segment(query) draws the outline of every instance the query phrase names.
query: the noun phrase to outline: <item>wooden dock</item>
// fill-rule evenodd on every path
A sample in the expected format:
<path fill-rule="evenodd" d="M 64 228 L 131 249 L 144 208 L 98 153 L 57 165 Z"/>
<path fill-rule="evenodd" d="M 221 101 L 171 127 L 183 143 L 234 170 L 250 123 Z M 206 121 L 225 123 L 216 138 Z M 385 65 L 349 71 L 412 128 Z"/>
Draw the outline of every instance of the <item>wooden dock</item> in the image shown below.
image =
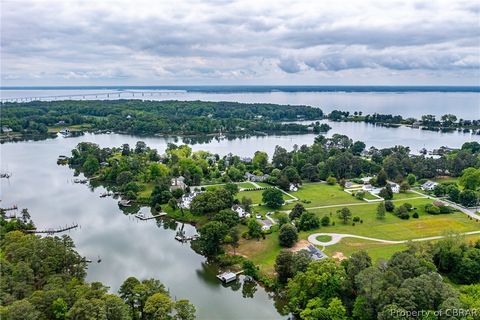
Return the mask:
<path fill-rule="evenodd" d="M 168 215 L 167 214 L 166 212 L 160 212 L 159 214 L 150 216 L 144 216 L 146 215 L 140 213 L 138 214 L 133 215 L 140 220 L 145 221 L 158 218 L 164 216 Z"/>
<path fill-rule="evenodd" d="M 72 224 L 74 225 L 62 227 L 55 229 L 37 230 L 36 229 L 32 230 L 25 230 L 26 233 L 41 234 L 53 235 L 53 234 L 65 232 L 70 230 L 78 228 L 80 226 L 77 224 Z"/>

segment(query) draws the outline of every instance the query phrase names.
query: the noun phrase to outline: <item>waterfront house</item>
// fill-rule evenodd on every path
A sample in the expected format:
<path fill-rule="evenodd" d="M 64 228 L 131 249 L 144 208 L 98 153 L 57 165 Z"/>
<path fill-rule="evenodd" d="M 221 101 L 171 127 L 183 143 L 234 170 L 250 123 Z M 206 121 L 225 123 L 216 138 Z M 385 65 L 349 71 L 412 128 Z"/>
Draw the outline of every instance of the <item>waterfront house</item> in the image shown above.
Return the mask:
<path fill-rule="evenodd" d="M 202 192 L 199 191 L 194 191 L 194 192 L 187 194 L 182 195 L 182 197 L 180 201 L 180 207 L 186 209 L 190 209 L 191 203 L 196 196 Z"/>
<path fill-rule="evenodd" d="M 269 175 L 268 174 L 260 175 L 255 175 L 247 172 L 245 175 L 245 178 L 249 181 L 258 182 L 262 182 L 268 179 L 269 177 Z"/>
<path fill-rule="evenodd" d="M 4 125 L 1 129 L 3 133 L 8 133 L 14 131 L 10 128 L 5 126 Z"/>
<path fill-rule="evenodd" d="M 421 189 L 425 191 L 433 191 L 438 184 L 439 183 L 434 182 L 429 180 L 430 181 L 428 181 L 421 185 Z"/>
<path fill-rule="evenodd" d="M 176 189 L 180 189 L 184 191 L 185 190 L 187 186 L 185 183 L 185 178 L 182 176 L 178 176 L 180 177 L 175 177 L 171 179 L 171 183 L 170 190 L 172 191 Z"/>

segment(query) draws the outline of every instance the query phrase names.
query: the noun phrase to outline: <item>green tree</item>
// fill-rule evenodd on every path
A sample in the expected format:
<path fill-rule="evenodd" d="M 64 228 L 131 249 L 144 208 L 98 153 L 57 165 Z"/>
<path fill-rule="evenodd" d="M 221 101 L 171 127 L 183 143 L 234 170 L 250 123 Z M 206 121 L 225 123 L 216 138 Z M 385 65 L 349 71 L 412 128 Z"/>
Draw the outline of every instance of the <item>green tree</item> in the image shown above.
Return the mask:
<path fill-rule="evenodd" d="M 350 209 L 347 207 L 345 207 L 337 211 L 338 216 L 342 221 L 344 224 L 348 224 L 349 220 L 350 220 L 352 215 Z"/>
<path fill-rule="evenodd" d="M 76 301 L 67 314 L 67 319 L 78 320 L 107 320 L 105 302 L 102 300 L 96 298 L 90 299 L 81 298 Z"/>
<path fill-rule="evenodd" d="M 387 178 L 388 180 L 387 173 L 385 172 L 386 171 L 382 169 L 378 174 L 376 180 L 376 185 L 382 187 L 387 185 Z"/>
<path fill-rule="evenodd" d="M 143 311 L 146 316 L 146 319 L 151 320 L 167 320 L 171 319 L 171 314 L 175 305 L 173 301 L 166 294 L 160 293 L 156 293 L 147 298 Z"/>
<path fill-rule="evenodd" d="M 261 237 L 262 233 L 261 225 L 253 218 L 251 218 L 247 220 L 248 233 L 249 237 L 254 239 L 258 239 Z"/>
<path fill-rule="evenodd" d="M 235 196 L 239 191 L 238 185 L 233 183 L 226 183 L 224 187 L 226 190 L 232 194 L 232 196 Z"/>
<path fill-rule="evenodd" d="M 294 225 L 289 224 L 285 224 L 280 228 L 279 235 L 279 242 L 281 246 L 286 247 L 292 247 L 298 240 L 298 234 L 297 230 Z"/>
<path fill-rule="evenodd" d="M 459 179 L 459 184 L 462 186 L 466 189 L 473 190 L 477 190 L 480 186 L 480 168 L 475 168 L 471 167 L 464 170 L 463 171 L 461 176 Z"/>
<path fill-rule="evenodd" d="M 377 219 L 379 219 L 381 220 L 385 218 L 385 213 L 386 211 L 385 204 L 384 202 L 380 202 L 377 207 L 376 215 Z"/>
<path fill-rule="evenodd" d="M 323 301 L 329 301 L 334 298 L 341 296 L 342 291 L 345 286 L 346 276 L 344 268 L 331 259 L 324 259 L 310 263 L 306 271 L 297 273 L 288 283 L 285 295 L 288 300 L 288 309 L 293 313 L 298 314 L 305 309 L 310 300 L 319 298 Z"/>
<path fill-rule="evenodd" d="M 283 204 L 284 200 L 282 191 L 279 190 L 275 188 L 270 188 L 265 190 L 262 194 L 262 201 L 266 206 L 271 208 L 274 209 L 280 208 Z"/>
<path fill-rule="evenodd" d="M 251 198 L 250 198 L 243 196 L 240 203 L 243 207 L 245 211 L 250 212 L 252 203 L 253 203 Z"/>
<path fill-rule="evenodd" d="M 222 210 L 214 216 L 213 220 L 221 222 L 228 226 L 228 228 L 232 228 L 236 226 L 240 221 L 238 214 L 234 211 L 230 209 L 225 209 L 223 210 Z"/>
<path fill-rule="evenodd" d="M 82 168 L 86 175 L 89 176 L 90 176 L 96 173 L 100 168 L 99 162 L 97 158 L 95 156 L 91 155 L 87 156 L 86 160 L 83 164 Z"/>
<path fill-rule="evenodd" d="M 478 197 L 474 190 L 463 190 L 459 195 L 459 202 L 464 206 L 468 207 L 472 207 L 477 205 Z"/>
<path fill-rule="evenodd" d="M 299 230 L 306 231 L 314 229 L 320 227 L 320 221 L 318 217 L 318 216 L 311 212 L 307 211 L 301 215 L 297 225 L 298 225 Z"/>
<path fill-rule="evenodd" d="M 176 312 L 175 319 L 180 320 L 194 320 L 195 318 L 196 309 L 194 305 L 189 302 L 188 300 L 183 299 L 176 302 L 175 303 L 174 308 Z"/>
<path fill-rule="evenodd" d="M 268 155 L 266 152 L 256 151 L 252 161 L 253 164 L 255 169 L 258 169 L 264 172 L 268 164 Z"/>
<path fill-rule="evenodd" d="M 67 304 L 64 300 L 63 298 L 58 298 L 52 302 L 52 312 L 55 319 L 65 319 L 68 309 L 68 305 Z"/>
<path fill-rule="evenodd" d="M 292 209 L 289 215 L 290 219 L 293 220 L 299 218 L 303 213 L 307 212 L 304 206 L 300 203 L 296 203 Z"/>
<path fill-rule="evenodd" d="M 412 186 L 416 183 L 416 176 L 414 174 L 410 173 L 411 174 L 408 174 L 406 179 L 409 185 Z"/>
<path fill-rule="evenodd" d="M 103 298 L 105 302 L 106 310 L 106 315 L 108 320 L 126 320 L 130 319 L 128 309 L 126 305 L 122 299 L 115 295 L 111 294 L 107 294 Z"/>
<path fill-rule="evenodd" d="M 227 225 L 221 222 L 216 221 L 212 221 L 207 223 L 198 230 L 200 235 L 197 241 L 200 252 L 208 256 L 214 256 L 221 252 L 221 247 L 227 234 L 229 229 Z"/>
<path fill-rule="evenodd" d="M 283 284 L 287 283 L 287 280 L 294 276 L 295 272 L 294 256 L 292 252 L 287 250 L 281 250 L 277 256 L 275 262 L 275 270 L 277 274 L 277 278 L 279 282 Z"/>
<path fill-rule="evenodd" d="M 40 318 L 40 314 L 35 308 L 29 301 L 24 299 L 25 300 L 21 300 L 15 301 L 9 306 L 5 308 L 7 309 L 3 312 L 2 319 L 5 314 L 5 319 L 14 320 L 36 320 Z"/>

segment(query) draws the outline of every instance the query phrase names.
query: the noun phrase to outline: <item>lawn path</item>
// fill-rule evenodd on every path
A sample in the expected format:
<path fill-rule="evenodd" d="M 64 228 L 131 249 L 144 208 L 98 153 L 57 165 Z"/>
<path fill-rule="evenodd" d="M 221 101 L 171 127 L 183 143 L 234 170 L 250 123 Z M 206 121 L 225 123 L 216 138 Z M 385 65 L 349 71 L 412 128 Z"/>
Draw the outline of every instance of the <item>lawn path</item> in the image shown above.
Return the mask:
<path fill-rule="evenodd" d="M 379 242 L 387 244 L 401 244 L 406 243 L 410 241 L 416 242 L 425 241 L 436 240 L 441 239 L 447 236 L 436 236 L 406 240 L 388 240 L 368 237 L 349 234 L 331 233 L 314 233 L 309 236 L 308 239 L 309 242 L 315 245 L 324 246 L 324 247 L 333 245 L 338 243 L 344 238 L 355 238 Z M 322 242 L 315 239 L 319 236 L 327 236 L 331 237 L 331 240 L 327 242 Z M 480 234 L 480 230 L 478 231 L 474 231 L 462 233 L 459 235 L 469 235 Z"/>
<path fill-rule="evenodd" d="M 331 205 L 312 207 L 304 208 L 308 210 L 319 209 L 331 208 L 340 207 L 354 206 L 363 205 L 373 205 L 377 204 L 378 206 L 378 202 L 363 202 L 359 203 L 350 203 Z M 404 202 L 408 202 L 408 200 L 423 199 L 428 198 L 428 197 L 422 194 L 422 196 L 409 198 L 392 200 L 390 201 L 394 202 L 398 202 L 402 201 Z M 292 210 L 282 210 L 284 211 L 279 211 L 281 212 L 288 213 Z"/>

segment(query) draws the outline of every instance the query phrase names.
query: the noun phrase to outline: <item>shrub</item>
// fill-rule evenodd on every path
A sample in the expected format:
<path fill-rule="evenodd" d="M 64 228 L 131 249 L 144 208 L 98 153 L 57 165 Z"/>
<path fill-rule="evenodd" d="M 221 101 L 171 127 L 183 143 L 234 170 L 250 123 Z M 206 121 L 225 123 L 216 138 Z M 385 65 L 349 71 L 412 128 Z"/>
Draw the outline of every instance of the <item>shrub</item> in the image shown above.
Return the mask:
<path fill-rule="evenodd" d="M 387 212 L 393 212 L 393 211 L 395 208 L 395 206 L 393 202 L 389 200 L 385 201 L 385 208 Z"/>
<path fill-rule="evenodd" d="M 355 193 L 355 197 L 360 200 L 362 200 L 365 196 L 365 192 L 363 191 L 359 191 Z"/>
<path fill-rule="evenodd" d="M 321 221 L 321 225 L 324 226 L 329 226 L 330 224 L 330 220 L 329 216 L 326 216 L 326 215 L 322 217 Z"/>
<path fill-rule="evenodd" d="M 360 217 L 356 216 L 353 218 L 353 222 L 359 222 L 360 221 Z"/>
<path fill-rule="evenodd" d="M 419 214 L 416 212 L 414 212 L 412 216 L 412 217 L 416 219 L 419 218 Z"/>
<path fill-rule="evenodd" d="M 440 214 L 440 208 L 436 206 L 435 206 L 432 204 L 429 204 L 425 205 L 425 210 L 427 213 L 435 215 Z"/>
<path fill-rule="evenodd" d="M 329 176 L 326 181 L 327 183 L 327 184 L 331 185 L 335 185 L 337 181 L 337 179 L 335 177 L 331 176 Z"/>

